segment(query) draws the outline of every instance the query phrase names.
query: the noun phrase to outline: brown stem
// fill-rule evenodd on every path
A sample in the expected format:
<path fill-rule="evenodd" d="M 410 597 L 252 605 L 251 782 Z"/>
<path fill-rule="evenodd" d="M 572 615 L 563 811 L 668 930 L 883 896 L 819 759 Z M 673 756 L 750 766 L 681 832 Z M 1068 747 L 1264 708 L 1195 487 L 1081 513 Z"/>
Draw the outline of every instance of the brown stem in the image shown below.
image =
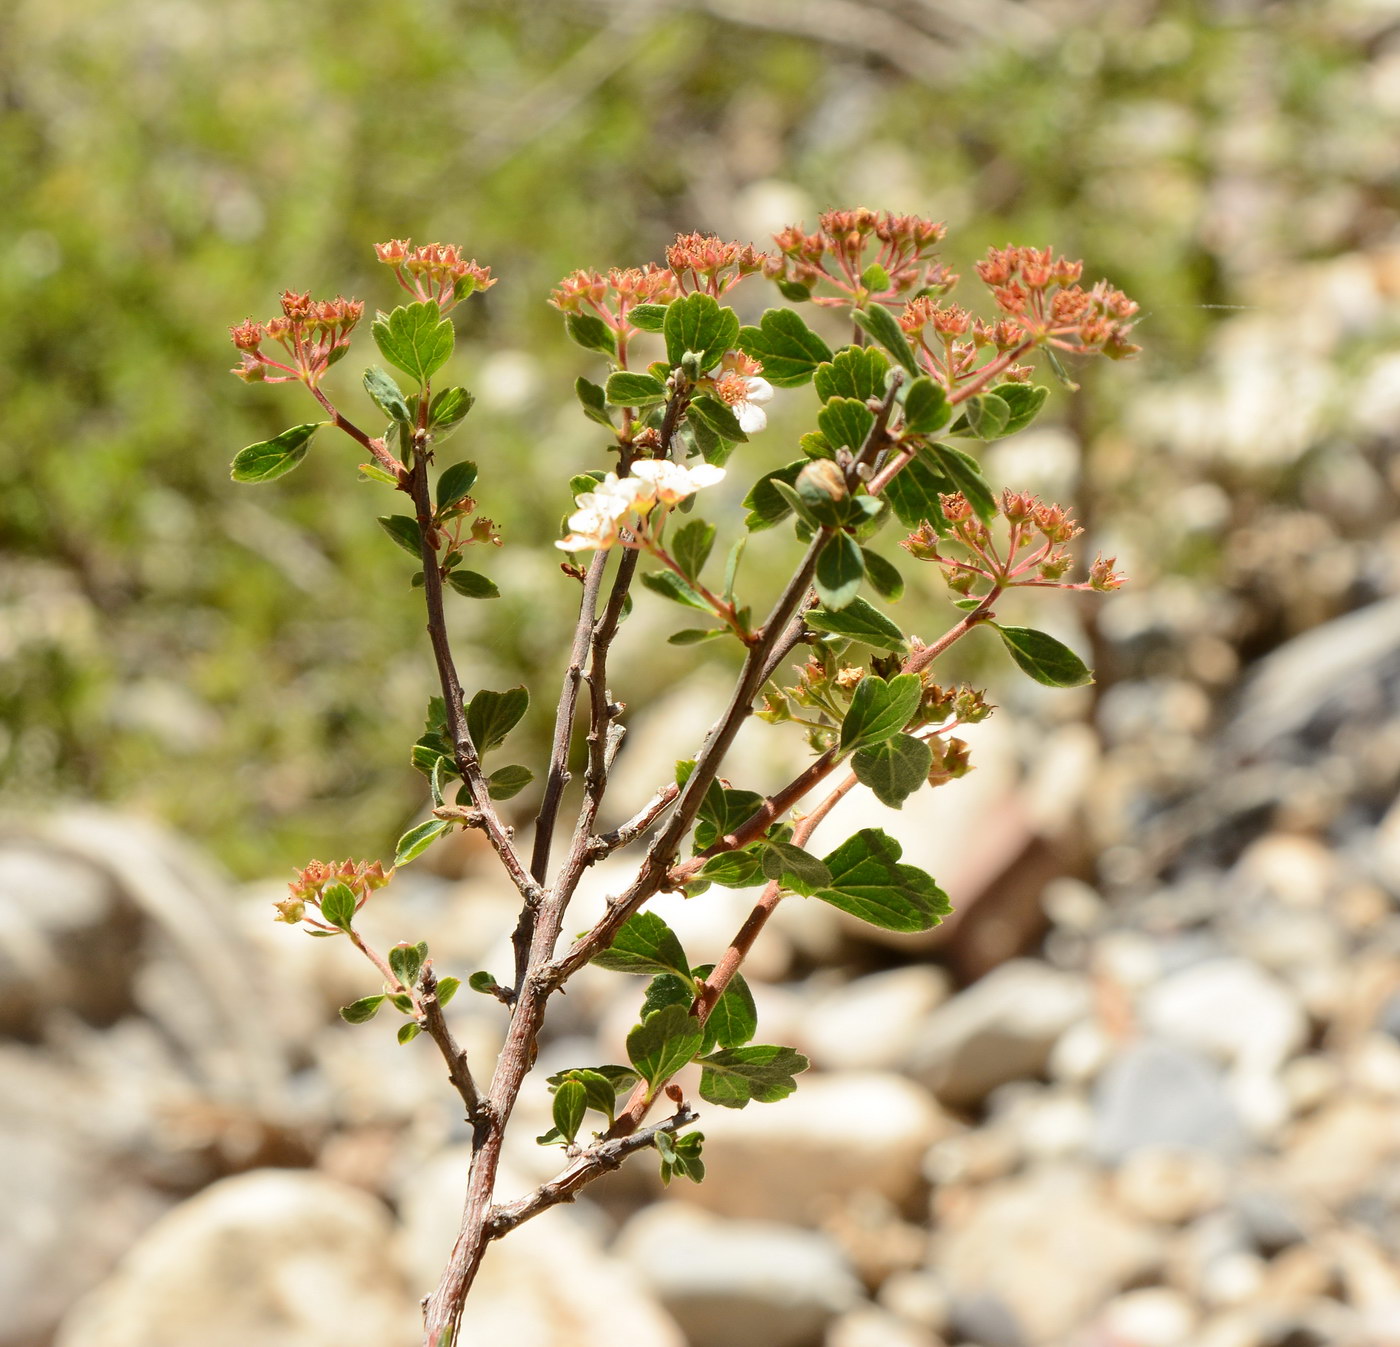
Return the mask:
<path fill-rule="evenodd" d="M 323 408 L 330 414 L 333 424 L 365 448 L 376 460 L 383 469 L 392 474 L 401 484 L 407 475 L 404 465 L 390 452 L 382 439 L 373 438 L 341 414 L 318 387 L 310 386 L 310 391 Z"/>
<path fill-rule="evenodd" d="M 447 1066 L 449 1078 L 464 1103 L 468 1120 L 475 1121 L 481 1107 L 480 1094 L 469 1067 L 466 1050 L 458 1045 L 444 1017 L 438 995 L 438 981 L 430 964 L 424 966 L 419 981 L 417 1000 L 422 1028 L 432 1038 Z"/>
<path fill-rule="evenodd" d="M 420 447 L 408 476 L 408 486 L 420 527 L 427 628 L 444 700 L 448 730 L 453 741 L 455 762 L 479 815 L 479 823 L 506 870 L 527 903 L 538 903 L 541 889 L 524 868 L 516 852 L 510 834 L 496 812 L 466 720 L 462 687 L 454 662 L 446 630 L 442 580 L 433 539 L 433 510 L 429 495 L 426 450 Z"/>

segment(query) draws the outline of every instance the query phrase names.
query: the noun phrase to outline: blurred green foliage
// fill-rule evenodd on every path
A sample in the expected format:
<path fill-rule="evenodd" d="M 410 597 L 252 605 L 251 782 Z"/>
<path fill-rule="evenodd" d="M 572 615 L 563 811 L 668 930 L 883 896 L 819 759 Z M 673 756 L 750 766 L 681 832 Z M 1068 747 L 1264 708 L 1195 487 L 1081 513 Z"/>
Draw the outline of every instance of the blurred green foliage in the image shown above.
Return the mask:
<path fill-rule="evenodd" d="M 897 6 L 871 6 L 870 32 L 791 32 L 757 0 L 746 28 L 684 3 L 506 5 L 436 0 L 408 7 L 185 0 L 17 0 L 0 11 L 0 310 L 0 799 L 12 805 L 80 795 L 149 810 L 209 844 L 240 874 L 270 873 L 312 855 L 383 855 L 423 800 L 406 756 L 431 689 L 431 667 L 405 561 L 371 519 L 396 507 L 382 487 L 355 484 L 353 445 L 324 435 L 297 474 L 266 488 L 229 483 L 231 454 L 314 414 L 300 389 L 248 389 L 229 377 L 228 324 L 272 313 L 281 287 L 394 301 L 369 245 L 392 236 L 459 241 L 501 279 L 464 308 L 451 377 L 479 393 L 479 405 L 451 448 L 481 463 L 480 500 L 511 541 L 552 538 L 569 473 L 606 464 L 569 391 L 574 375 L 600 369 L 566 341 L 546 293 L 566 271 L 655 260 L 679 229 L 750 238 L 796 214 L 861 203 L 948 219 L 950 259 L 963 270 L 990 242 L 1052 243 L 1144 301 L 1147 354 L 1135 380 L 1165 382 L 1194 361 L 1218 311 L 1293 259 L 1339 252 L 1395 227 L 1394 136 L 1367 91 L 1377 29 L 1347 6 L 1081 3 L 1067 7 L 1006 6 L 1020 18 L 975 29 L 936 22 L 891 41 Z M 539 547 L 509 547 L 486 560 L 505 597 L 457 607 L 473 685 L 554 684 L 573 592 Z M 773 428 L 731 467 L 746 481 L 786 459 L 796 414 L 778 409 Z M 1082 436 L 1136 385 L 1114 372 L 1074 413 Z M 692 657 L 663 645 L 628 700 L 681 674 Z M 357 374 L 371 360 L 368 338 L 337 370 L 346 406 L 364 409 Z M 550 696 L 530 713 L 539 748 Z"/>

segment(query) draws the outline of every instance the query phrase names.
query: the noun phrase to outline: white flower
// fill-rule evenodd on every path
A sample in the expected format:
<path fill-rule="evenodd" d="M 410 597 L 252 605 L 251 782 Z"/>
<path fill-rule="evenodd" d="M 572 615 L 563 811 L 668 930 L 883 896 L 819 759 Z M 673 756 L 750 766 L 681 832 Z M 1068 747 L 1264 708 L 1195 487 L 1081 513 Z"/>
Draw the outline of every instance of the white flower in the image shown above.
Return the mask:
<path fill-rule="evenodd" d="M 766 413 L 761 405 L 772 400 L 774 391 L 772 385 L 762 377 L 750 377 L 745 380 L 746 389 L 743 398 L 731 407 L 742 430 L 747 434 L 755 434 L 765 429 L 767 424 Z"/>
<path fill-rule="evenodd" d="M 655 502 L 665 505 L 674 505 L 703 487 L 715 484 L 725 477 L 724 469 L 703 462 L 691 468 L 666 460 L 646 460 L 632 465 L 633 475 L 646 484 L 646 492 Z"/>
<path fill-rule="evenodd" d="M 607 508 L 582 508 L 569 516 L 568 523 L 570 531 L 564 538 L 556 541 L 555 546 L 569 552 L 590 549 L 606 550 L 618 539 L 619 515 Z"/>

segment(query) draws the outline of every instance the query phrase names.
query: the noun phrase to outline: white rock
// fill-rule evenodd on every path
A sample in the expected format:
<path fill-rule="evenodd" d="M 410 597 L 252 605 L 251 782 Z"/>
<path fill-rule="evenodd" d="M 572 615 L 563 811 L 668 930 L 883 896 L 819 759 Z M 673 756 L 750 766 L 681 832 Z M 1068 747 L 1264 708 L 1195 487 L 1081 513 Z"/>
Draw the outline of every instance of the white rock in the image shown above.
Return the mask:
<path fill-rule="evenodd" d="M 853 1308 L 860 1300 L 860 1286 L 836 1247 L 822 1235 L 771 1222 L 724 1220 L 678 1202 L 662 1202 L 644 1210 L 625 1227 L 616 1245 L 617 1254 L 630 1263 L 683 1328 L 688 1347 L 807 1347 L 835 1317 Z M 607 1341 L 649 1343 L 650 1339 L 621 1337 L 610 1332 Z"/>
<path fill-rule="evenodd" d="M 923 1153 L 952 1126 L 926 1093 L 911 1082 L 893 1074 L 852 1072 L 818 1074 L 811 1072 L 799 1076 L 797 1093 L 775 1104 L 750 1104 L 741 1111 L 706 1108 L 701 1126 L 705 1136 L 706 1181 L 681 1192 L 686 1201 L 738 1218 L 770 1219 L 798 1224 L 815 1219 L 833 1203 L 869 1191 L 899 1204 L 920 1186 Z"/>
<path fill-rule="evenodd" d="M 1115 1193 L 1121 1205 L 1132 1214 L 1157 1222 L 1177 1224 L 1193 1219 L 1218 1206 L 1224 1199 L 1228 1175 L 1225 1165 L 1216 1157 L 1204 1152 L 1172 1147 L 1149 1147 L 1131 1152 L 1124 1160 L 1114 1177 Z"/>
<path fill-rule="evenodd" d="M 889 1312 L 873 1306 L 863 1306 L 843 1315 L 832 1324 L 825 1338 L 824 1347 L 943 1347 L 943 1340 L 927 1328 L 904 1321 Z"/>
<path fill-rule="evenodd" d="M 941 1282 L 925 1270 L 896 1272 L 886 1279 L 879 1289 L 878 1296 L 879 1303 L 900 1319 L 940 1333 L 946 1326 L 948 1318 L 948 1294 Z"/>
<path fill-rule="evenodd" d="M 1189 1301 L 1177 1291 L 1154 1286 L 1129 1292 L 1107 1305 L 1099 1321 L 1100 1329 L 1116 1347 L 1191 1347 L 1197 1316 Z"/>
<path fill-rule="evenodd" d="M 905 1066 L 921 1037 L 927 1015 L 948 998 L 948 977 L 942 970 L 928 964 L 916 964 L 862 977 L 818 999 L 804 1018 L 800 1045 L 819 1070 L 898 1070 Z"/>
<path fill-rule="evenodd" d="M 388 1252 L 391 1224 L 387 1208 L 367 1194 L 305 1171 L 266 1170 L 220 1181 L 165 1216 L 140 1239 L 110 1278 L 64 1318 L 55 1347 L 250 1347 L 411 1347 L 418 1335 L 419 1317 L 414 1301 Z"/>
<path fill-rule="evenodd" d="M 1052 1049 L 1047 1065 L 1048 1072 L 1052 1079 L 1068 1084 L 1083 1085 L 1092 1081 L 1107 1064 L 1112 1055 L 1113 1041 L 1100 1023 L 1086 1019 L 1071 1025 L 1059 1038 Z"/>
<path fill-rule="evenodd" d="M 950 1107 L 975 1107 L 992 1089 L 1014 1079 L 1037 1076 L 1044 1070 L 1054 1043 L 1069 1025 L 1089 1013 L 1090 993 L 1083 979 L 1029 960 L 1014 960 L 1000 967 L 934 1012 L 927 1020 L 920 1045 L 911 1064 L 912 1073 Z"/>
<path fill-rule="evenodd" d="M 671 1347 L 684 1347 L 680 1331 L 630 1264 L 603 1251 L 601 1221 L 589 1220 L 590 1206 L 585 1202 L 544 1212 L 489 1248 L 467 1302 L 460 1338 L 461 1343 L 508 1343 L 513 1347 L 606 1347 L 622 1342 Z M 404 1184 L 399 1252 L 418 1296 L 435 1286 L 457 1233 L 465 1187 L 469 1152 L 459 1147 L 444 1151 L 411 1174 Z M 497 1183 L 498 1199 L 515 1198 L 529 1189 L 530 1181 L 503 1169 Z"/>
<path fill-rule="evenodd" d="M 1169 976 L 1147 991 L 1140 1006 L 1144 1025 L 1160 1037 L 1212 1054 L 1234 1067 L 1273 1072 L 1305 1044 L 1308 1032 L 1307 1018 L 1292 991 L 1285 984 L 1244 959 L 1224 958 L 1198 963 Z"/>
<path fill-rule="evenodd" d="M 945 1278 L 954 1302 L 955 1321 L 960 1302 L 990 1301 L 1008 1306 L 1028 1344 L 1058 1343 L 1100 1305 L 1157 1265 L 1161 1250 L 1156 1236 L 1125 1218 L 1105 1200 L 1097 1175 L 1079 1166 L 1045 1166 L 1022 1177 L 1005 1180 L 987 1189 L 962 1219 L 951 1221 L 933 1235 L 929 1262 Z"/>

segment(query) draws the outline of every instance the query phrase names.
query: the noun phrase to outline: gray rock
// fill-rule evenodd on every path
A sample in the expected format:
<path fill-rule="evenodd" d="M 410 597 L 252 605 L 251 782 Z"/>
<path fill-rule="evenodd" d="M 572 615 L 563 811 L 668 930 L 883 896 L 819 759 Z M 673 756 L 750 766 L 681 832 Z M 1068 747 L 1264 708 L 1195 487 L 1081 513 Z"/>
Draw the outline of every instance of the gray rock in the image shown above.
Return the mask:
<path fill-rule="evenodd" d="M 1305 1044 L 1308 1032 L 1307 1018 L 1295 995 L 1286 985 L 1243 958 L 1223 958 L 1196 964 L 1170 975 L 1146 992 L 1141 1005 L 1142 1023 L 1153 1034 L 1219 1058 L 1232 1066 L 1255 1071 L 1275 1071 Z"/>
<path fill-rule="evenodd" d="M 930 1146 L 954 1126 L 923 1090 L 901 1075 L 872 1072 L 808 1073 L 801 1076 L 796 1094 L 777 1103 L 749 1106 L 741 1111 L 713 1109 L 704 1117 L 706 1181 L 685 1194 L 688 1201 L 731 1217 L 775 1220 L 801 1224 L 817 1221 L 833 1203 L 871 1192 L 898 1206 L 921 1189 L 923 1157 Z"/>
<path fill-rule="evenodd" d="M 1117 1163 L 1141 1147 L 1158 1146 L 1198 1149 L 1227 1157 L 1238 1155 L 1246 1148 L 1246 1135 L 1218 1072 L 1199 1056 L 1172 1044 L 1150 1040 L 1133 1045 L 1112 1062 L 1099 1078 L 1094 1093 L 1095 1128 L 1093 1150 L 1101 1160 Z"/>
<path fill-rule="evenodd" d="M 462 1344 L 508 1344 L 512 1347 L 609 1347 L 617 1343 L 643 1344 L 647 1347 L 685 1347 L 679 1328 L 631 1265 L 603 1249 L 602 1221 L 587 1199 L 572 1206 L 556 1208 L 523 1225 L 490 1248 L 469 1296 L 460 1334 Z M 396 1245 L 416 1296 L 433 1288 L 441 1273 L 458 1230 L 470 1154 L 468 1147 L 452 1147 L 405 1169 L 399 1196 L 402 1226 Z M 496 1191 L 502 1199 L 520 1195 L 534 1185 L 527 1179 L 502 1167 Z"/>
<path fill-rule="evenodd" d="M 818 999 L 803 1019 L 801 1046 L 819 1070 L 903 1070 L 922 1038 L 926 1017 L 948 998 L 948 976 L 940 969 L 928 964 L 915 964 L 859 978 Z"/>
<path fill-rule="evenodd" d="M 138 1241 L 110 1278 L 65 1316 L 54 1347 L 250 1347 L 408 1347 L 417 1340 L 419 1317 L 414 1300 L 387 1250 L 392 1226 L 387 1208 L 365 1193 L 309 1172 L 265 1169 L 218 1182 L 165 1216 Z"/>
<path fill-rule="evenodd" d="M 1090 1012 L 1090 992 L 1085 979 L 1029 960 L 1015 960 L 1000 967 L 938 1009 L 928 1018 L 911 1064 L 911 1073 L 949 1107 L 976 1108 L 994 1088 L 1011 1080 L 1043 1074 L 1055 1041 L 1071 1024 Z"/>
<path fill-rule="evenodd" d="M 1067 1342 L 1070 1332 L 1115 1295 L 1158 1269 L 1163 1247 L 1157 1234 L 1125 1217 L 1107 1198 L 1100 1177 L 1086 1166 L 1048 1165 L 989 1186 L 965 1212 L 950 1210 L 931 1241 L 929 1262 L 944 1278 L 952 1299 L 953 1340 L 973 1337 L 991 1347 L 1038 1347 Z"/>
<path fill-rule="evenodd" d="M 643 1211 L 624 1228 L 615 1250 L 636 1269 L 684 1331 L 690 1347 L 817 1347 L 831 1322 L 860 1303 L 861 1289 L 845 1259 L 828 1239 L 816 1233 L 769 1222 L 727 1221 L 680 1202 L 662 1202 Z"/>

